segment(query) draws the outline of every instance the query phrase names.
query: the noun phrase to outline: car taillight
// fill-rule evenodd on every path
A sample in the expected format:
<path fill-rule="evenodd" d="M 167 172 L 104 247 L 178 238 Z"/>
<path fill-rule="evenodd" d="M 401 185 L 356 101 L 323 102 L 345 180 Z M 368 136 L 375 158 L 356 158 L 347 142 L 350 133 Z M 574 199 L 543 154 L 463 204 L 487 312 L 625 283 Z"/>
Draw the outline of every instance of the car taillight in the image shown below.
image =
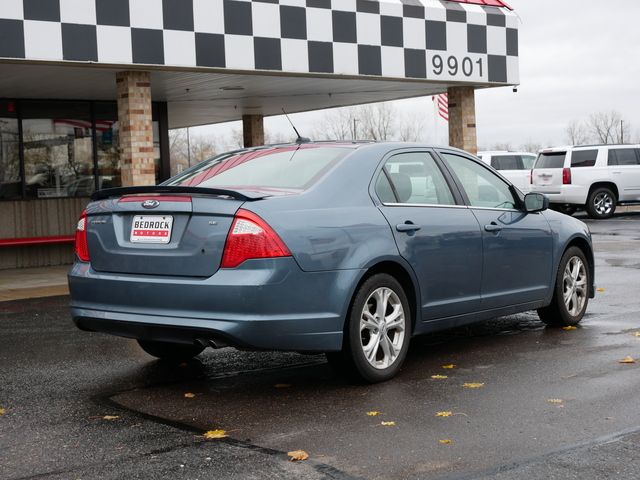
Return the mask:
<path fill-rule="evenodd" d="M 291 256 L 289 249 L 271 227 L 257 215 L 241 208 L 236 214 L 227 237 L 220 268 L 235 268 L 246 260 L 251 259 L 283 257 Z"/>
<path fill-rule="evenodd" d="M 75 252 L 79 259 L 84 262 L 89 262 L 90 260 L 89 251 L 87 241 L 87 220 L 86 211 L 83 211 L 78 221 L 76 230 L 75 235 Z"/>
<path fill-rule="evenodd" d="M 529 184 L 533 185 L 533 170 L 532 168 L 529 172 Z"/>
<path fill-rule="evenodd" d="M 571 184 L 571 172 L 570 168 L 564 168 L 563 171 L 563 178 L 562 176 L 563 184 L 566 185 Z"/>

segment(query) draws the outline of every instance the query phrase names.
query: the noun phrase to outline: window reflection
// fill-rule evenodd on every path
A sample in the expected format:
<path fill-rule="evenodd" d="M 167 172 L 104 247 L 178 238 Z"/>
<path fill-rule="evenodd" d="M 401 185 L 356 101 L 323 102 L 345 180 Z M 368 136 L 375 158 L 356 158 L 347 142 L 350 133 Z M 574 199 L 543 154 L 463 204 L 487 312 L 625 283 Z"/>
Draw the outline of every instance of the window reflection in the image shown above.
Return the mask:
<path fill-rule="evenodd" d="M 16 106 L 14 102 L 0 101 L 0 199 L 18 198 L 22 195 L 19 158 L 19 146 L 18 123 L 16 116 Z"/>
<path fill-rule="evenodd" d="M 95 189 L 93 169 L 92 134 L 90 108 L 89 102 L 25 102 L 22 107 L 23 123 L 23 136 L 25 171 L 25 184 L 26 196 L 32 198 L 46 198 L 74 196 L 89 196 Z"/>

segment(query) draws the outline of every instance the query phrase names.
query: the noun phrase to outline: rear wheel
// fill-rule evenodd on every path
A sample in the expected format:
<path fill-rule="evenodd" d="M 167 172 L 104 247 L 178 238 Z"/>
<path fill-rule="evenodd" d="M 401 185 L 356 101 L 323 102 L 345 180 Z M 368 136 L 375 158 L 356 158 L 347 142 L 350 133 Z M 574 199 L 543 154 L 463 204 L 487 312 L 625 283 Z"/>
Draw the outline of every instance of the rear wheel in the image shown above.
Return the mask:
<path fill-rule="evenodd" d="M 148 354 L 159 359 L 174 361 L 183 361 L 188 360 L 200 354 L 206 347 L 199 345 L 178 344 L 176 343 L 142 340 L 138 340 L 140 347 Z"/>
<path fill-rule="evenodd" d="M 616 209 L 617 200 L 613 191 L 607 187 L 597 187 L 589 194 L 586 207 L 589 217 L 595 219 L 604 219 L 612 217 Z"/>
<path fill-rule="evenodd" d="M 541 320 L 548 325 L 555 326 L 573 326 L 578 324 L 583 317 L 588 304 L 590 283 L 590 274 L 586 258 L 582 250 L 576 247 L 571 247 L 566 251 L 561 260 L 556 279 L 552 301 L 550 305 L 538 310 L 538 314 Z"/>
<path fill-rule="evenodd" d="M 367 382 L 374 383 L 387 380 L 396 375 L 405 359 L 409 344 L 411 323 L 411 315 L 407 297 L 400 283 L 393 277 L 387 274 L 375 274 L 364 282 L 353 298 L 347 323 L 342 352 L 328 353 L 327 358 L 336 369 Z"/>

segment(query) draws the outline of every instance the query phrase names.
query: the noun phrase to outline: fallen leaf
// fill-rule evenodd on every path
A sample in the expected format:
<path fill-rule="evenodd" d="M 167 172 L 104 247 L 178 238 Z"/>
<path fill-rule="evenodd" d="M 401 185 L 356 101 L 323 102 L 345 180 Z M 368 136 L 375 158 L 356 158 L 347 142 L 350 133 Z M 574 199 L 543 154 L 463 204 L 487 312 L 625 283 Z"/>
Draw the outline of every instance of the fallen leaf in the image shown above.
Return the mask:
<path fill-rule="evenodd" d="M 186 393 L 184 393 L 184 397 L 187 398 L 195 398 L 196 395 L 194 393 L 188 392 Z"/>
<path fill-rule="evenodd" d="M 564 400 L 556 398 L 551 398 L 546 401 L 551 404 L 562 404 Z"/>
<path fill-rule="evenodd" d="M 383 426 L 394 426 L 396 425 L 395 421 L 382 421 L 381 424 Z"/>
<path fill-rule="evenodd" d="M 445 375 L 432 375 L 431 378 L 434 379 L 446 379 L 449 377 Z"/>
<path fill-rule="evenodd" d="M 596 291 L 600 293 L 604 293 L 605 291 L 605 289 L 603 288 L 597 288 Z"/>
<path fill-rule="evenodd" d="M 440 439 L 439 442 L 440 444 L 444 444 L 448 445 L 453 443 L 453 441 L 449 439 Z"/>
<path fill-rule="evenodd" d="M 6 412 L 6 410 L 4 408 L 0 407 L 0 416 L 3 416 Z"/>
<path fill-rule="evenodd" d="M 219 430 L 221 429 L 217 430 L 210 430 L 206 432 L 203 434 L 204 438 L 209 439 L 219 439 L 228 437 L 228 436 L 225 430 Z"/>
<path fill-rule="evenodd" d="M 475 389 L 484 387 L 485 384 L 483 383 L 464 383 L 463 386 L 464 388 L 468 388 Z"/>
<path fill-rule="evenodd" d="M 453 369 L 457 366 L 454 364 L 448 364 L 446 365 L 442 365 L 442 368 L 445 369 Z"/>
<path fill-rule="evenodd" d="M 108 421 L 111 421 L 116 420 L 120 418 L 120 416 L 116 415 L 105 415 L 101 418 Z"/>
<path fill-rule="evenodd" d="M 575 326 L 566 326 L 561 328 L 564 330 L 567 331 L 577 330 L 577 327 Z"/>
<path fill-rule="evenodd" d="M 631 364 L 636 363 L 635 359 L 633 357 L 629 356 L 626 357 L 618 361 L 619 363 L 624 364 Z"/>
<path fill-rule="evenodd" d="M 290 456 L 290 461 L 303 461 L 309 458 L 309 454 L 306 451 L 302 450 L 297 450 L 289 452 L 288 453 L 289 458 Z"/>
<path fill-rule="evenodd" d="M 449 417 L 453 415 L 453 412 L 449 411 L 440 411 L 436 413 L 437 418 L 438 417 Z"/>
<path fill-rule="evenodd" d="M 381 415 L 381 412 L 377 411 L 370 411 L 365 413 L 367 414 L 365 415 L 370 416 L 377 416 Z"/>
<path fill-rule="evenodd" d="M 291 387 L 291 384 L 281 383 L 279 383 L 274 385 L 275 388 L 287 388 Z"/>

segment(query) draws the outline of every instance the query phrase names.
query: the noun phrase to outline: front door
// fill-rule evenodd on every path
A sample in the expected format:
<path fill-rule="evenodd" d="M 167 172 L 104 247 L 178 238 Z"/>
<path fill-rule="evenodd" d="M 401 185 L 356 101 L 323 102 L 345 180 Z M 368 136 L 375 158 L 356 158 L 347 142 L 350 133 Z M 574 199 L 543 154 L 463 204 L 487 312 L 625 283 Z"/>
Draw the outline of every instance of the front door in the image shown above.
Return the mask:
<path fill-rule="evenodd" d="M 542 300 L 549 294 L 552 283 L 552 259 L 553 241 L 550 226 L 542 213 L 527 213 L 520 208 L 520 202 L 513 189 L 492 171 L 469 157 L 441 151 L 440 155 L 457 179 L 471 210 L 477 219 L 481 228 L 483 241 L 482 310 L 486 310 Z"/>
<path fill-rule="evenodd" d="M 433 157 L 427 150 L 396 154 L 387 160 L 377 179 L 375 190 L 381 204 L 380 209 L 390 224 L 401 256 L 409 262 L 418 278 L 422 302 L 422 320 L 426 321 L 469 313 L 479 309 L 482 256 L 482 237 L 479 225 L 473 213 L 452 192 L 449 182 Z"/>

